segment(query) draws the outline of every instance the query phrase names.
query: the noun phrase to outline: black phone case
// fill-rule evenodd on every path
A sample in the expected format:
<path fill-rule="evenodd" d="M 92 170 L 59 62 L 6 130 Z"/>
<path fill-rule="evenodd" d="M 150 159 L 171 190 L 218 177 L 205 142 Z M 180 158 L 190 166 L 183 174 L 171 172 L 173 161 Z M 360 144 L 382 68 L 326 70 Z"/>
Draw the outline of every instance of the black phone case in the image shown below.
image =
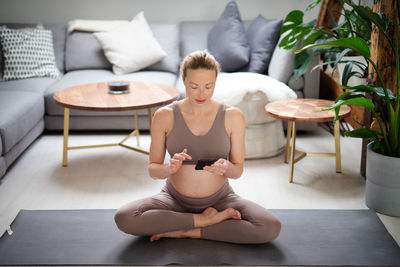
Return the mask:
<path fill-rule="evenodd" d="M 203 170 L 204 166 L 209 166 L 211 165 L 216 161 L 218 160 L 214 159 L 199 159 L 197 162 L 196 167 L 195 165 L 195 170 Z"/>

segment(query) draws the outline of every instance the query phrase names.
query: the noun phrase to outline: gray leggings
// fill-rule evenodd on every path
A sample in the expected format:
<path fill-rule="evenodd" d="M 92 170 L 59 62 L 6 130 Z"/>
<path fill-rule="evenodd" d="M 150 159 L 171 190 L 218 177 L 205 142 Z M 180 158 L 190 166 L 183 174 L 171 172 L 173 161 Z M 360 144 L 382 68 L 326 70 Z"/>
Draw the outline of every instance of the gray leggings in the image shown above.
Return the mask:
<path fill-rule="evenodd" d="M 277 217 L 269 211 L 258 204 L 242 198 L 235 194 L 233 190 L 227 181 L 219 191 L 209 197 L 201 198 L 195 198 L 187 197 L 179 193 L 172 185 L 168 179 L 166 184 L 160 193 L 154 196 L 131 202 L 118 209 L 115 215 L 115 221 L 119 229 L 126 233 L 135 235 L 146 236 L 173 231 L 193 229 L 194 225 L 193 213 L 200 213 L 208 207 L 214 207 L 216 210 L 221 211 L 227 208 L 233 208 L 239 211 L 242 216 L 242 220 L 229 219 L 214 225 L 201 228 L 201 238 L 236 243 L 265 243 L 274 240 L 279 234 L 281 225 Z"/>

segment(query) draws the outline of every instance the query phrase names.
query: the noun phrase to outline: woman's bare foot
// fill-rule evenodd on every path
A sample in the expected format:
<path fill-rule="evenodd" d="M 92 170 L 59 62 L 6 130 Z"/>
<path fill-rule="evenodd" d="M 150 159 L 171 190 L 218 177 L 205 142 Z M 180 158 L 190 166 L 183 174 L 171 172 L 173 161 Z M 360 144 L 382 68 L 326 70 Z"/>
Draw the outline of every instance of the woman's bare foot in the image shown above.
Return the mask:
<path fill-rule="evenodd" d="M 218 212 L 215 208 L 211 207 L 206 208 L 201 214 L 194 214 L 194 224 L 195 228 L 204 227 L 216 224 L 228 219 L 236 219 L 240 220 L 241 216 L 240 212 L 232 208 L 228 208 L 220 212 Z"/>
<path fill-rule="evenodd" d="M 220 212 L 218 212 L 214 207 L 209 207 L 200 214 L 194 214 L 194 222 L 195 228 L 188 230 L 181 230 L 170 232 L 162 233 L 151 236 L 150 241 L 152 242 L 164 237 L 173 238 L 200 238 L 200 227 L 204 227 L 216 224 L 225 220 L 230 219 L 235 219 L 240 220 L 241 216 L 240 212 L 232 208 L 228 208 Z"/>
<path fill-rule="evenodd" d="M 151 236 L 150 241 L 152 242 L 164 237 L 173 238 L 200 238 L 200 230 L 199 228 L 195 228 L 195 229 L 186 230 L 182 230 L 164 233 L 158 234 Z"/>

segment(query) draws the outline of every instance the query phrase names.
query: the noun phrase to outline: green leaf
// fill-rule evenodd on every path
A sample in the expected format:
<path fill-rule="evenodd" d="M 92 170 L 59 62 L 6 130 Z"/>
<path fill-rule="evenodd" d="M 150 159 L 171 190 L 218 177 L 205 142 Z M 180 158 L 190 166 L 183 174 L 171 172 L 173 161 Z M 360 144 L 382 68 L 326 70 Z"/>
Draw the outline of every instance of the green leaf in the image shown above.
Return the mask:
<path fill-rule="evenodd" d="M 318 5 L 321 1 L 322 0 L 317 0 L 317 1 L 308 5 L 305 11 L 308 11 L 312 9 Z"/>
<path fill-rule="evenodd" d="M 357 95 L 353 97 L 351 95 L 350 97 L 352 98 L 342 100 L 342 99 L 336 101 L 331 107 L 322 110 L 331 110 L 339 107 L 343 105 L 357 105 L 362 106 L 369 109 L 373 109 L 374 107 L 374 105 L 372 101 L 366 98 L 363 96 Z"/>
<path fill-rule="evenodd" d="M 348 90 L 358 91 L 363 92 L 371 92 L 375 93 L 375 91 L 374 87 L 365 85 L 357 85 L 355 86 L 342 86 L 343 89 Z"/>
<path fill-rule="evenodd" d="M 370 50 L 368 46 L 365 41 L 360 38 L 356 37 L 349 37 L 351 38 L 346 38 L 335 40 L 329 41 L 322 43 L 311 44 L 306 46 L 301 49 L 294 51 L 295 53 L 299 53 L 307 49 L 314 47 L 318 47 L 322 48 L 327 47 L 338 47 L 349 48 L 367 58 L 370 58 L 371 54 L 370 55 Z"/>
<path fill-rule="evenodd" d="M 361 85 L 357 85 L 355 86 L 343 86 L 341 87 L 345 90 L 351 90 L 349 91 L 350 93 L 359 92 L 374 93 L 384 98 L 385 96 L 386 98 L 385 91 L 386 91 L 388 95 L 390 100 L 396 100 L 396 96 L 394 95 L 392 91 L 379 86 L 373 86 Z"/>
<path fill-rule="evenodd" d="M 388 33 L 389 30 L 391 25 L 391 21 L 387 16 L 373 12 L 371 8 L 365 6 L 353 5 L 352 6 L 357 13 L 361 16 L 375 24 L 384 35 L 392 48 L 394 51 L 394 48 L 392 40 L 389 36 Z"/>
<path fill-rule="evenodd" d="M 282 34 L 291 29 L 299 25 L 303 22 L 303 18 L 304 14 L 302 11 L 298 10 L 293 10 L 287 15 L 283 22 L 283 24 L 281 30 L 281 34 Z"/>
<path fill-rule="evenodd" d="M 305 39 L 303 42 L 303 46 L 310 45 L 308 44 L 313 44 L 318 38 L 325 34 L 325 31 L 324 31 L 320 29 L 317 30 L 311 34 L 306 38 Z"/>
<path fill-rule="evenodd" d="M 383 135 L 380 132 L 376 131 L 366 128 L 360 128 L 358 129 L 344 133 L 347 135 L 345 136 L 360 138 L 364 138 L 368 139 L 372 141 L 379 140 L 379 136 Z"/>
<path fill-rule="evenodd" d="M 385 92 L 386 91 L 388 95 L 390 100 L 395 100 L 396 98 L 391 90 L 385 89 L 382 87 L 376 86 L 372 87 L 375 89 L 376 94 L 377 94 L 381 97 L 386 97 Z"/>
<path fill-rule="evenodd" d="M 361 16 L 366 19 L 373 22 L 382 32 L 387 33 L 387 26 L 388 26 L 385 20 L 377 13 L 373 12 L 371 8 L 364 6 L 356 5 L 352 5 L 353 9 Z"/>
<path fill-rule="evenodd" d="M 350 78 L 354 76 L 358 73 L 353 71 L 352 72 L 353 66 L 354 65 L 355 65 L 353 61 L 347 61 L 343 70 L 342 77 L 341 85 L 347 85 Z"/>
<path fill-rule="evenodd" d="M 343 50 L 336 58 L 335 65 L 340 62 L 343 57 L 347 54 L 352 51 L 350 48 L 347 48 Z"/>
<path fill-rule="evenodd" d="M 337 102 L 341 100 L 345 100 L 354 98 L 363 97 L 365 96 L 361 94 L 355 94 L 354 92 L 348 91 L 350 92 L 344 92 L 343 94 L 336 98 L 335 102 Z"/>
<path fill-rule="evenodd" d="M 296 80 L 304 74 L 310 69 L 312 63 L 313 55 L 308 53 L 307 51 L 302 51 L 304 52 L 295 55 L 294 70 L 294 76 Z"/>

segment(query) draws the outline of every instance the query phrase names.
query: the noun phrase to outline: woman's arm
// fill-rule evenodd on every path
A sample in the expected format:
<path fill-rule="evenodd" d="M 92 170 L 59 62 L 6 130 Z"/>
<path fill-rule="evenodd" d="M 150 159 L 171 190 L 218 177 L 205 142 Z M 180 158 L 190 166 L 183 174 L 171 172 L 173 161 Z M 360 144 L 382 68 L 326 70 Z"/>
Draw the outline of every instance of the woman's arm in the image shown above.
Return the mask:
<path fill-rule="evenodd" d="M 168 110 L 167 106 L 156 111 L 153 118 L 151 126 L 151 141 L 149 157 L 149 161 L 148 170 L 151 177 L 155 179 L 164 179 L 168 177 L 171 173 L 171 171 L 167 164 L 164 164 L 165 153 L 166 149 L 166 136 L 168 129 L 168 122 L 172 123 L 173 117 L 172 110 Z"/>
<path fill-rule="evenodd" d="M 182 164 L 183 160 L 192 158 L 186 153 L 186 149 L 179 153 L 174 154 L 173 158 L 170 160 L 169 164 L 164 164 L 165 153 L 166 149 L 166 137 L 173 122 L 173 113 L 171 108 L 168 106 L 158 110 L 154 115 L 152 122 L 151 129 L 151 143 L 150 148 L 149 163 L 148 168 L 150 176 L 155 179 L 164 179 L 168 177 L 172 174 L 179 170 Z"/>
<path fill-rule="evenodd" d="M 245 151 L 245 121 L 243 113 L 237 108 L 233 107 L 227 106 L 226 113 L 226 126 L 228 134 L 230 134 L 231 148 L 229 156 L 229 161 L 224 159 L 220 159 L 211 166 L 206 166 L 203 170 L 207 170 L 216 174 L 225 175 L 226 177 L 236 179 L 240 177 L 243 172 L 244 157 Z"/>

